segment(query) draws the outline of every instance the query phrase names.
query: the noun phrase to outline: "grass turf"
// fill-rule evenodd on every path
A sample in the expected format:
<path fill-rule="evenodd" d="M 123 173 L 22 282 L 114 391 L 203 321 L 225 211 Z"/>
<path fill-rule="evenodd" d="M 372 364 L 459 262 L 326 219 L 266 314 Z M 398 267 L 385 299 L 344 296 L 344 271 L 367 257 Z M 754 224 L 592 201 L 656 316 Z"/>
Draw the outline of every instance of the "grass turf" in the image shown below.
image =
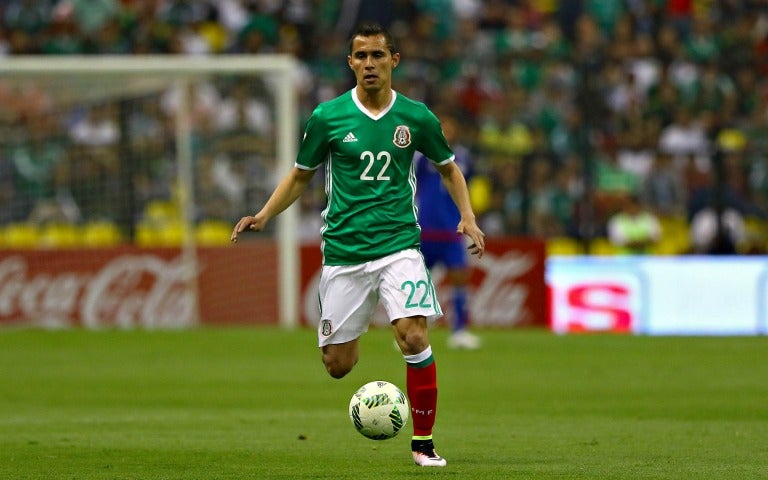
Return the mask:
<path fill-rule="evenodd" d="M 555 336 L 544 332 L 491 330 L 482 332 L 486 348 L 475 352 L 446 350 L 444 329 L 431 333 L 440 379 L 439 413 L 434 435 L 439 452 L 449 460 L 446 469 L 424 469 L 411 464 L 408 428 L 398 438 L 378 443 L 355 433 L 347 416 L 347 403 L 354 390 L 367 381 L 385 378 L 405 388 L 403 363 L 386 329 L 373 330 L 362 338 L 360 364 L 342 381 L 328 378 L 320 362 L 313 330 L 288 332 L 267 328 L 176 331 L 68 331 L 8 330 L 0 332 L 0 479 L 44 479 L 409 479 L 427 477 L 482 479 L 768 479 L 768 337 L 699 338 L 615 336 Z"/>

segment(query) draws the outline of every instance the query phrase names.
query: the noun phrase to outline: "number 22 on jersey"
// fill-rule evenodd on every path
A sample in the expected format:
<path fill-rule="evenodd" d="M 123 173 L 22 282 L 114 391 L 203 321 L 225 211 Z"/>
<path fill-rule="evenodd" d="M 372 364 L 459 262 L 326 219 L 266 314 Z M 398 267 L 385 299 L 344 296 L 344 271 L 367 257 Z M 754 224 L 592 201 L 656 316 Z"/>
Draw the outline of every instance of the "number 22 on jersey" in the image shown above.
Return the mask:
<path fill-rule="evenodd" d="M 370 151 L 363 151 L 360 157 L 361 161 L 368 162 L 359 178 L 364 181 L 389 181 L 391 179 L 386 173 L 391 161 L 391 155 L 386 151 L 382 151 L 376 154 Z"/>

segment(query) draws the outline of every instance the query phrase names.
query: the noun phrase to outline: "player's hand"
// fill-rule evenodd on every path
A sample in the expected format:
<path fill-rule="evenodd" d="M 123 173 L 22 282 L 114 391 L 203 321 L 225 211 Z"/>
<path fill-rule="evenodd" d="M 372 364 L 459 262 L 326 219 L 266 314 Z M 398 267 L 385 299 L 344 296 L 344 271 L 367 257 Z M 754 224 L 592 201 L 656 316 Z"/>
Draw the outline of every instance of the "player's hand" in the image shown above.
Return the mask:
<path fill-rule="evenodd" d="M 246 216 L 241 218 L 234 228 L 232 232 L 230 240 L 236 243 L 238 240 L 238 234 L 244 232 L 246 229 L 254 231 L 262 231 L 267 221 L 257 216 Z"/>
<path fill-rule="evenodd" d="M 467 248 L 472 255 L 476 255 L 481 259 L 485 250 L 485 244 L 484 239 L 485 235 L 479 227 L 473 222 L 466 222 L 462 220 L 457 227 L 457 233 L 466 235 L 472 242 Z"/>

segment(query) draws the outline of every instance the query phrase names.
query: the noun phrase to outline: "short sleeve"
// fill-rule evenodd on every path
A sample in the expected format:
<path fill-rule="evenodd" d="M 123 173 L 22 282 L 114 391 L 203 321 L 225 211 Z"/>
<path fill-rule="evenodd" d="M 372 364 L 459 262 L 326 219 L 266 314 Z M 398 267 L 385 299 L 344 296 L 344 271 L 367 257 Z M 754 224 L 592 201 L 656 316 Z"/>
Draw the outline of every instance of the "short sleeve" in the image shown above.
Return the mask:
<path fill-rule="evenodd" d="M 322 108 L 318 107 L 313 112 L 306 124 L 303 140 L 302 140 L 297 157 L 296 166 L 303 169 L 314 170 L 318 168 L 327 158 L 329 150 L 329 138 L 327 126 L 323 118 Z"/>
<path fill-rule="evenodd" d="M 454 160 L 454 154 L 447 141 L 443 133 L 441 125 L 437 117 L 428 108 L 424 107 L 423 122 L 423 127 L 424 132 L 422 144 L 417 149 L 435 164 L 444 164 Z"/>

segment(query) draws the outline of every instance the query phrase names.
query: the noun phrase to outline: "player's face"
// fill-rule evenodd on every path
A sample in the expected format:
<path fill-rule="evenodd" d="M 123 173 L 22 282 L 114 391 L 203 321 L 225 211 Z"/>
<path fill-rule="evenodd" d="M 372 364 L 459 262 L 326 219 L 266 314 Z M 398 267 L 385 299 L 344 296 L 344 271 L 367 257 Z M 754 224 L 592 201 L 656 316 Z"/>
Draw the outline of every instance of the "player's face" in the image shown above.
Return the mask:
<path fill-rule="evenodd" d="M 348 64 L 355 73 L 357 84 L 367 91 L 377 91 L 391 88 L 391 76 L 392 70 L 398 63 L 400 57 L 398 53 L 392 54 L 387 47 L 385 37 L 381 34 L 371 36 L 357 36 L 353 41 L 351 54 L 348 58 Z"/>

